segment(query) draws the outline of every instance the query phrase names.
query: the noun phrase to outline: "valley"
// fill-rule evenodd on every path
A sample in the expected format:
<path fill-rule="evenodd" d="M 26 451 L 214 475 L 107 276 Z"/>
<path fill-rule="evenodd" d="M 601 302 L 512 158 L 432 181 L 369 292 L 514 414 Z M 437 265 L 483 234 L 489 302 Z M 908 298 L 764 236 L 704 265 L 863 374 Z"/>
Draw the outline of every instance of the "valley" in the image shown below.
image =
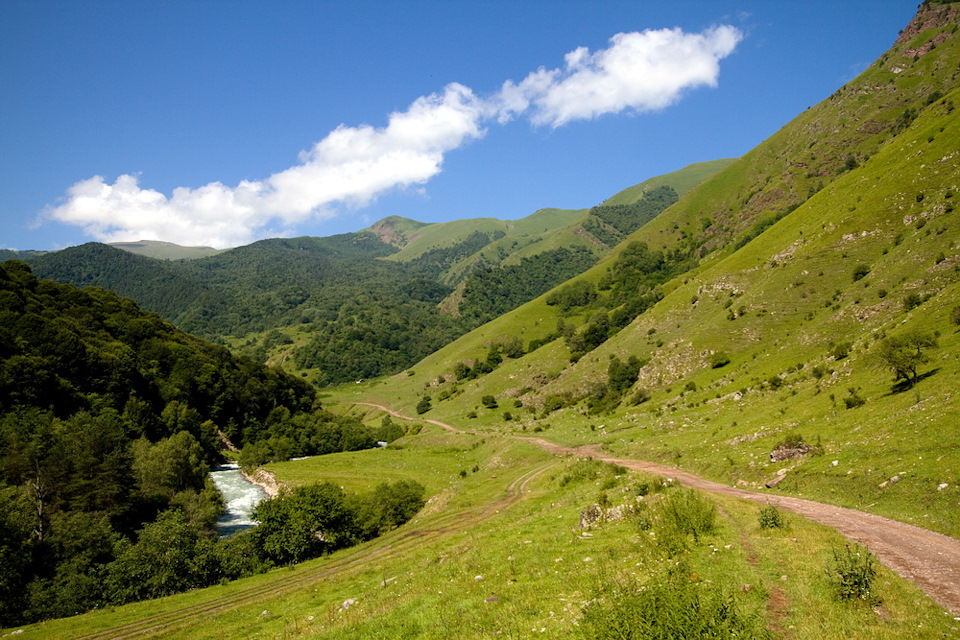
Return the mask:
<path fill-rule="evenodd" d="M 515 222 L 489 218 L 430 224 L 393 216 L 351 235 L 266 240 L 223 252 L 146 243 L 126 249 L 94 243 L 50 253 L 0 251 L 0 507 L 0 551 L 17 560 L 0 571 L 0 637 L 382 638 L 581 637 L 640 637 L 863 638 L 947 638 L 960 636 L 960 180 L 960 3 L 925 1 L 885 55 L 741 158 L 698 163 L 625 189 L 587 210 L 543 209 Z M 244 468 L 269 470 L 298 501 L 320 486 L 337 500 L 301 511 L 319 519 L 342 508 L 350 533 L 316 526 L 293 511 L 275 539 L 248 532 L 219 548 L 210 540 L 218 499 L 201 476 L 222 457 L 222 440 L 236 443 Z M 169 568 L 152 547 L 193 549 Z"/>

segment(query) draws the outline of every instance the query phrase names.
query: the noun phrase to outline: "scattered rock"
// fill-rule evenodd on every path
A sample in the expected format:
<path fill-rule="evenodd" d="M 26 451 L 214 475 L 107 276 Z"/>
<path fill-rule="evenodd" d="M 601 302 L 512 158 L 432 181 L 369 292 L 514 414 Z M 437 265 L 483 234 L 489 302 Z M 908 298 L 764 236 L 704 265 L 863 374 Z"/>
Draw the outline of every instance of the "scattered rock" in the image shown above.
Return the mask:
<path fill-rule="evenodd" d="M 774 488 L 786 478 L 786 474 L 781 474 L 783 475 L 778 475 L 764 484 L 768 488 Z"/>
<path fill-rule="evenodd" d="M 346 600 L 345 600 L 340 607 L 343 610 L 345 610 L 356 604 L 356 600 L 351 598 Z"/>
<path fill-rule="evenodd" d="M 801 457 L 814 450 L 814 447 L 804 442 L 796 442 L 798 443 L 783 444 L 779 445 L 770 453 L 770 462 L 779 462 Z"/>
<path fill-rule="evenodd" d="M 261 612 L 258 617 L 262 618 L 267 617 L 271 615 L 271 613 L 269 610 L 265 610 Z"/>
<path fill-rule="evenodd" d="M 940 485 L 939 483 L 937 490 L 940 491 L 941 491 L 947 488 L 950 485 L 947 483 L 941 483 Z"/>

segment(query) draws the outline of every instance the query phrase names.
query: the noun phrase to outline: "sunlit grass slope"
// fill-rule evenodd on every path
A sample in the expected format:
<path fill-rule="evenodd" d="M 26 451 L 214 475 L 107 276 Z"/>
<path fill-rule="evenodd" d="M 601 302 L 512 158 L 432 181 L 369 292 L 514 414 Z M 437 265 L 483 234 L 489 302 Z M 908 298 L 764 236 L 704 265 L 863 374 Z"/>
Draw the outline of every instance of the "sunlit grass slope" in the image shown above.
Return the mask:
<path fill-rule="evenodd" d="M 665 460 L 724 481 L 760 487 L 782 474 L 777 489 L 881 513 L 960 536 L 958 403 L 960 343 L 951 315 L 960 304 L 960 223 L 955 203 L 960 194 L 958 117 L 957 66 L 959 59 L 955 4 L 923 10 L 891 51 L 856 80 L 788 125 L 765 143 L 696 188 L 632 237 L 665 250 L 701 241 L 701 265 L 664 286 L 664 300 L 574 365 L 560 339 L 473 380 L 454 381 L 454 365 L 484 359 L 491 345 L 507 337 L 520 337 L 526 345 L 555 331 L 558 319 L 576 325 L 603 309 L 584 307 L 565 317 L 540 298 L 474 331 L 394 378 L 332 393 L 331 402 L 375 398 L 410 413 L 425 394 L 433 399 L 429 417 L 464 421 L 479 432 L 520 433 L 538 430 L 561 442 L 603 442 L 621 454 Z M 881 340 L 913 329 L 939 334 L 917 386 L 903 390 L 879 356 Z M 591 414 L 582 398 L 607 381 L 612 356 L 647 361 L 621 406 L 610 413 Z M 768 458 L 777 443 L 795 433 L 822 453 L 774 465 Z M 618 257 L 615 250 L 580 278 L 596 283 Z M 547 413 L 548 402 L 559 396 L 569 406 Z M 651 399 L 634 407 L 629 401 L 642 388 Z M 714 369 L 713 355 L 725 353 L 730 363 Z M 483 396 L 495 396 L 496 408 L 486 407 Z"/>
<path fill-rule="evenodd" d="M 879 609 L 863 602 L 841 602 L 835 599 L 832 552 L 844 546 L 839 534 L 786 513 L 785 528 L 761 529 L 758 506 L 731 499 L 694 501 L 712 515 L 713 526 L 699 536 L 670 537 L 663 515 L 664 504 L 685 495 L 662 480 L 596 462 L 552 457 L 522 440 L 446 434 L 427 424 L 419 435 L 407 436 L 388 449 L 290 462 L 275 466 L 277 475 L 293 485 L 322 478 L 367 488 L 399 469 L 429 485 L 430 502 L 414 520 L 375 541 L 316 560 L 225 585 L 24 628 L 17 637 L 50 639 L 142 635 L 165 638 L 393 638 L 578 637 L 585 608 L 616 603 L 622 590 L 656 586 L 671 575 L 704 598 L 719 597 L 750 623 L 755 638 L 767 631 L 796 638 L 948 638 L 955 622 L 909 585 L 882 568 L 876 580 Z M 608 506 L 607 518 L 587 527 L 581 526 L 583 512 L 599 502 Z M 678 601 L 661 603 L 663 615 L 677 615 Z M 366 481 L 355 472 L 362 459 L 369 472 Z"/>

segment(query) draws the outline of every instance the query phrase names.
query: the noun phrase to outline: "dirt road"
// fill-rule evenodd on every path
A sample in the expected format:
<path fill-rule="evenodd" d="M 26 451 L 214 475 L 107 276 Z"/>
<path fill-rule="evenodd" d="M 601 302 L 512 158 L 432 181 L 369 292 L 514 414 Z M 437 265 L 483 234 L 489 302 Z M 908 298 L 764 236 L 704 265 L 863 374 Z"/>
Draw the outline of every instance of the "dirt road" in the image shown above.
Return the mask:
<path fill-rule="evenodd" d="M 914 526 L 860 511 L 772 493 L 760 493 L 713 482 L 675 468 L 650 462 L 620 458 L 600 452 L 594 445 L 571 448 L 557 445 L 541 438 L 520 438 L 531 442 L 554 454 L 588 457 L 617 464 L 630 469 L 648 472 L 671 478 L 687 486 L 710 492 L 777 506 L 833 528 L 849 538 L 867 547 L 887 566 L 901 576 L 915 583 L 938 604 L 956 616 L 960 616 L 960 540 Z M 436 420 L 425 421 L 455 433 L 469 433 Z M 380 405 L 369 404 L 402 419 L 412 420 Z"/>

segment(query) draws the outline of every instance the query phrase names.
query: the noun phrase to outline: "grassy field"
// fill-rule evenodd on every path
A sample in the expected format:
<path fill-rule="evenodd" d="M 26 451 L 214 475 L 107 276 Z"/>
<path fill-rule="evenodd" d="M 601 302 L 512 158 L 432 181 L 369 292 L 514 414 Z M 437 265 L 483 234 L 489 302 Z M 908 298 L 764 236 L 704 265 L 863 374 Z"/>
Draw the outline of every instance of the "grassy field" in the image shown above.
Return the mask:
<path fill-rule="evenodd" d="M 628 594 L 678 579 L 699 603 L 717 598 L 730 605 L 755 638 L 767 632 L 791 638 L 953 638 L 959 624 L 910 586 L 881 567 L 869 600 L 838 601 L 834 594 L 836 571 L 832 553 L 845 547 L 840 535 L 788 513 L 782 527 L 762 530 L 758 516 L 760 506 L 730 499 L 699 498 L 698 504 L 713 512 L 713 527 L 694 537 L 671 530 L 664 506 L 687 492 L 656 478 L 596 462 L 550 456 L 529 444 L 515 439 L 439 433 L 428 427 L 422 434 L 403 438 L 394 449 L 328 456 L 276 465 L 277 476 L 294 485 L 326 478 L 360 490 L 403 473 L 429 486 L 430 502 L 414 520 L 377 540 L 321 559 L 217 587 L 27 627 L 17 638 L 113 637 L 123 634 L 201 638 L 377 638 L 590 637 L 582 625 L 586 608 L 614 606 L 630 612 Z M 581 528 L 581 514 L 596 504 L 607 505 L 606 520 Z M 665 613 L 684 611 L 688 601 L 661 601 Z M 635 513 L 620 517 L 627 504 Z M 359 457 L 367 475 L 358 474 Z"/>

